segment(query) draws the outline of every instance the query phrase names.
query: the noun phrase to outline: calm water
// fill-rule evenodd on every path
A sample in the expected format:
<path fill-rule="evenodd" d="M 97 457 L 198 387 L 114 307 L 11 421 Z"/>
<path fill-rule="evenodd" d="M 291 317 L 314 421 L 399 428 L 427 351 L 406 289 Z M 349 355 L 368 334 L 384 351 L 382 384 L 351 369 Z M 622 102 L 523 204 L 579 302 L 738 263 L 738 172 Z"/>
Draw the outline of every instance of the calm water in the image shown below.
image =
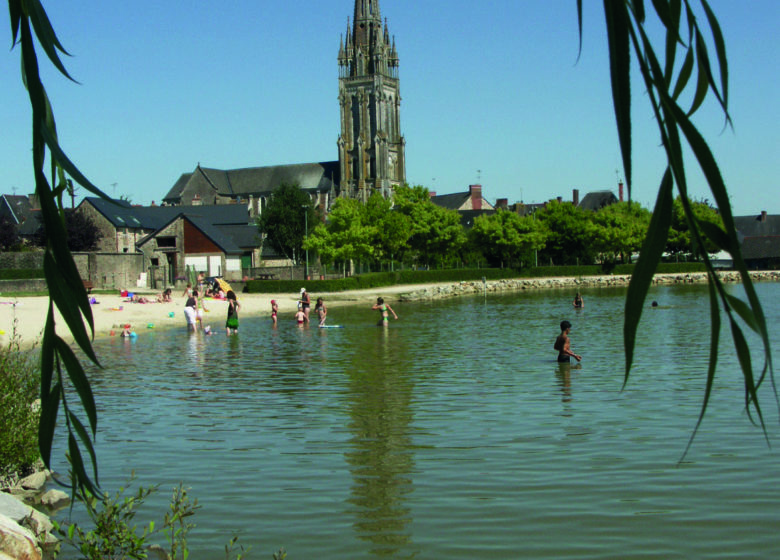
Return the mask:
<path fill-rule="evenodd" d="M 644 310 L 635 364 L 627 389 L 623 391 L 622 322 L 623 290 L 585 290 L 586 309 L 573 311 L 570 292 L 519 293 L 394 306 L 401 319 L 385 329 L 375 327 L 377 313 L 365 308 L 333 307 L 328 322 L 346 325 L 344 329 L 300 329 L 284 317 L 275 331 L 267 319 L 243 319 L 238 337 L 190 335 L 183 330 L 142 332 L 136 342 L 115 339 L 96 345 L 106 369 L 91 374 L 100 410 L 99 453 L 103 487 L 114 490 L 135 470 L 140 484 L 160 483 L 162 490 L 149 502 L 160 520 L 172 487 L 183 481 L 202 505 L 190 541 L 195 560 L 224 557 L 224 545 L 234 532 L 255 558 L 266 558 L 283 545 L 290 560 L 386 558 L 456 559 L 571 558 L 771 558 L 780 553 L 780 461 L 744 413 L 742 385 L 725 331 L 716 387 L 706 419 L 684 463 L 678 465 L 700 410 L 708 350 L 708 304 L 705 286 L 654 288 L 650 295 L 662 308 Z M 558 366 L 552 346 L 561 319 L 572 321 L 572 348 L 584 357 L 581 368 Z M 770 327 L 780 320 L 780 284 L 758 284 Z M 769 389 L 761 392 L 771 440 L 777 443 L 778 409 Z"/>

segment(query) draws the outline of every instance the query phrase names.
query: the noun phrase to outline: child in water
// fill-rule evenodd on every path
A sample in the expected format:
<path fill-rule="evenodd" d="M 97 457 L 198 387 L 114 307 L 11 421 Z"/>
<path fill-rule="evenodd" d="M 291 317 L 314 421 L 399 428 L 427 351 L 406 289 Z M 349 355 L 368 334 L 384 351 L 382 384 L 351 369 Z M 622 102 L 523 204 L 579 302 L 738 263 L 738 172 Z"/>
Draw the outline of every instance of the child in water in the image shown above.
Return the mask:
<path fill-rule="evenodd" d="M 568 336 L 571 329 L 571 323 L 565 320 L 560 323 L 561 333 L 556 339 L 553 348 L 559 352 L 557 360 L 560 363 L 569 363 L 572 356 L 579 362 L 583 358 L 570 350 L 570 340 Z"/>
<path fill-rule="evenodd" d="M 277 323 L 278 305 L 275 300 L 271 300 L 271 316 L 273 323 L 274 327 L 275 325 L 276 327 Z"/>
<path fill-rule="evenodd" d="M 318 297 L 315 307 L 315 311 L 318 315 L 319 319 L 319 326 L 324 326 L 327 314 L 327 310 L 322 297 Z"/>
<path fill-rule="evenodd" d="M 391 305 L 384 303 L 383 297 L 377 297 L 377 303 L 371 308 L 374 310 L 379 310 L 381 313 L 381 318 L 378 326 L 389 326 L 389 316 L 388 311 L 393 314 L 395 320 L 399 319 L 394 310 L 389 306 Z"/>
<path fill-rule="evenodd" d="M 228 307 L 226 323 L 226 332 L 229 336 L 232 330 L 232 334 L 237 334 L 239 325 L 238 312 L 240 305 L 237 301 L 235 293 L 231 290 L 229 290 L 226 295 L 228 303 Z"/>

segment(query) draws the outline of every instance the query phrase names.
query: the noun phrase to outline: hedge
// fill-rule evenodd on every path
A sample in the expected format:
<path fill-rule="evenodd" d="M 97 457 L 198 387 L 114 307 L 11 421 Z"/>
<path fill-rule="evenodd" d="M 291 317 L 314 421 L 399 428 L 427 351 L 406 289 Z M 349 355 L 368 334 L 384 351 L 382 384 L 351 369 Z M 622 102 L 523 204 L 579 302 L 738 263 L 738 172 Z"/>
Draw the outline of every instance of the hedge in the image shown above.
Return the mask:
<path fill-rule="evenodd" d="M 11 280 L 34 279 L 45 278 L 43 269 L 0 269 L 0 280 Z"/>
<path fill-rule="evenodd" d="M 369 273 L 345 278 L 326 280 L 249 280 L 244 290 L 249 293 L 298 293 L 301 287 L 306 287 L 309 292 L 337 292 L 351 290 L 361 290 L 396 285 L 453 282 L 465 281 L 496 280 L 527 277 L 570 277 L 591 276 L 607 274 L 631 274 L 635 265 L 615 265 L 608 267 L 597 265 L 538 267 L 519 269 L 497 269 L 493 268 L 473 269 L 409 270 L 393 272 Z M 704 272 L 706 267 L 701 263 L 660 263 L 657 268 L 657 273 L 683 273 Z"/>

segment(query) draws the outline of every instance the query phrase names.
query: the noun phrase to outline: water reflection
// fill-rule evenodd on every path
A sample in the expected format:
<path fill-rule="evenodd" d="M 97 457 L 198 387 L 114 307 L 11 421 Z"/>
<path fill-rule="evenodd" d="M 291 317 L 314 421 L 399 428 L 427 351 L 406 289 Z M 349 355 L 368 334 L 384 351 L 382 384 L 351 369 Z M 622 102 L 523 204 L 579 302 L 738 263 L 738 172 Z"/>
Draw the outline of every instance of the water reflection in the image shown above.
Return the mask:
<path fill-rule="evenodd" d="M 378 328 L 376 337 L 367 337 L 368 345 L 360 352 L 355 353 L 349 376 L 349 429 L 353 435 L 350 441 L 351 449 L 344 454 L 353 478 L 350 503 L 356 506 L 354 527 L 360 539 L 372 543 L 371 554 L 378 556 L 392 556 L 412 541 L 407 526 L 411 521 L 410 509 L 405 502 L 413 487 L 411 475 L 414 465 L 410 427 L 413 417 L 410 405 L 414 385 L 403 371 L 403 367 L 387 367 L 383 362 L 391 361 L 398 366 L 404 362 L 405 355 L 400 337 L 394 337 L 387 328 Z"/>

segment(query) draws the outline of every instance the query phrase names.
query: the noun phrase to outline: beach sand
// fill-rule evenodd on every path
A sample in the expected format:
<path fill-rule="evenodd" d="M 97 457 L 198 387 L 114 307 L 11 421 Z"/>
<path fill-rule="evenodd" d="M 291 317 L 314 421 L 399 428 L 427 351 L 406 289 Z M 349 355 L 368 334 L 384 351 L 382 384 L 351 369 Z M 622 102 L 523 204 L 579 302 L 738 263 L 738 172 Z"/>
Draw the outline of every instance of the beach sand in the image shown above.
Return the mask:
<path fill-rule="evenodd" d="M 184 310 L 185 299 L 180 292 L 175 294 L 172 303 L 131 303 L 118 294 L 96 294 L 92 296 L 98 302 L 91 306 L 95 328 L 95 339 L 120 335 L 123 325 L 128 324 L 140 334 L 152 325 L 156 328 L 175 328 L 186 329 Z M 0 296 L 0 345 L 6 346 L 15 332 L 23 348 L 28 348 L 40 342 L 47 315 L 49 300 L 48 296 L 18 297 L 9 294 Z M 317 297 L 323 297 L 327 307 L 355 304 L 371 306 L 380 295 L 393 305 L 400 293 L 413 291 L 421 286 L 393 286 L 371 290 L 310 294 L 312 311 Z M 241 306 L 239 317 L 267 316 L 270 322 L 270 302 L 273 298 L 279 304 L 279 320 L 292 319 L 297 308 L 297 293 L 274 294 L 241 294 L 237 298 Z M 227 309 L 227 301 L 207 298 L 203 301 L 208 312 L 204 314 L 204 324 L 209 324 L 216 332 L 224 332 Z M 73 341 L 66 323 L 55 311 L 55 327 L 58 335 L 68 342 Z M 154 299 L 157 294 L 136 292 Z"/>

